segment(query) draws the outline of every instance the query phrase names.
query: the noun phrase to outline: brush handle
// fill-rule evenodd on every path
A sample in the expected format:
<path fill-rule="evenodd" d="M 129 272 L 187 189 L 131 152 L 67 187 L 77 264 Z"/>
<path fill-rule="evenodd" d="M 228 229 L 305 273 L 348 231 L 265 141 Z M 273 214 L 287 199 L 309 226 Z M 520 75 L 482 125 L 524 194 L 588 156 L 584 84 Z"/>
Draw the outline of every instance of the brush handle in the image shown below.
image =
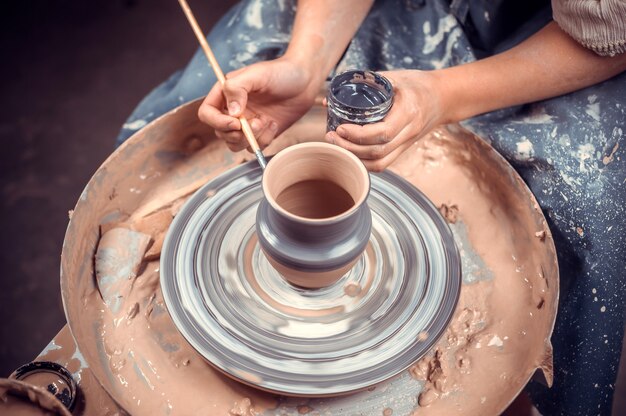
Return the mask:
<path fill-rule="evenodd" d="M 178 0 L 206 56 L 217 78 L 219 83 L 223 86 L 225 82 L 225 76 L 214 54 L 186 0 Z M 249 123 L 246 118 L 242 115 L 239 119 L 243 133 L 246 138 L 260 165 L 264 170 L 267 163 L 260 148 Z"/>

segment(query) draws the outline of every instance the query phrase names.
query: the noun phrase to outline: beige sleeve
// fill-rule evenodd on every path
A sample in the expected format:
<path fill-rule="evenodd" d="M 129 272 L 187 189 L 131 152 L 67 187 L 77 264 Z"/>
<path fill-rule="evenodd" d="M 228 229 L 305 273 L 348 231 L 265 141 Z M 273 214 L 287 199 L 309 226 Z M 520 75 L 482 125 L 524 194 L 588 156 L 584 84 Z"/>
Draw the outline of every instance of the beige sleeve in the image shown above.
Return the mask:
<path fill-rule="evenodd" d="M 577 41 L 585 47 L 592 50 L 599 55 L 606 56 L 612 56 L 626 52 L 626 0 L 552 0 L 553 17 L 560 27 Z"/>

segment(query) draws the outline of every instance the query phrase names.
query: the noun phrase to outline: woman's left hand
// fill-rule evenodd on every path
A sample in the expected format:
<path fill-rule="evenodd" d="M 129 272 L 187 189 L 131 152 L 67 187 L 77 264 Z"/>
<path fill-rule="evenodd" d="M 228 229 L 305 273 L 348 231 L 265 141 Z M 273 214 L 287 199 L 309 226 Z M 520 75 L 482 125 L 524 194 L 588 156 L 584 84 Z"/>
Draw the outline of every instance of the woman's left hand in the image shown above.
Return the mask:
<path fill-rule="evenodd" d="M 392 108 L 383 121 L 362 126 L 353 124 L 342 124 L 334 131 L 328 132 L 325 138 L 327 142 L 336 144 L 350 151 L 362 160 L 368 170 L 378 172 L 383 170 L 389 165 L 404 151 L 435 126 L 444 122 L 444 117 L 439 93 L 435 77 L 429 72 L 414 70 L 402 70 L 398 71 L 380 72 L 383 76 L 390 80 L 394 88 L 394 102 Z"/>

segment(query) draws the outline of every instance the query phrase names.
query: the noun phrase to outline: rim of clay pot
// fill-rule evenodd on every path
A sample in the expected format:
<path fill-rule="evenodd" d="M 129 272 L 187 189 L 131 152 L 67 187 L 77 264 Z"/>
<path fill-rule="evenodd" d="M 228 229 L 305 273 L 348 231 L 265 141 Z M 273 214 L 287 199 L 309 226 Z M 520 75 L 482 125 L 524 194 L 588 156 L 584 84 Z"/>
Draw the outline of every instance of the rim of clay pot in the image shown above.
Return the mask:
<path fill-rule="evenodd" d="M 263 174 L 262 187 L 264 195 L 268 203 L 277 211 L 281 214 L 293 220 L 310 224 L 329 224 L 343 219 L 351 215 L 365 202 L 369 195 L 371 183 L 369 173 L 359 158 L 347 150 L 336 145 L 322 142 L 307 142 L 293 145 L 279 152 L 271 158 Z M 300 181 L 290 182 L 284 187 L 277 192 L 272 192 L 266 179 L 272 175 L 274 171 L 281 168 L 281 161 L 295 153 L 311 154 L 316 149 L 323 149 L 338 157 L 338 161 L 342 160 L 353 165 L 355 169 L 365 181 L 362 187 L 366 190 L 358 195 L 358 199 L 344 187 L 341 187 L 348 192 L 354 200 L 354 205 L 347 210 L 337 215 L 323 218 L 313 218 L 301 216 L 292 213 L 283 208 L 276 200 L 277 196 L 288 187 Z"/>

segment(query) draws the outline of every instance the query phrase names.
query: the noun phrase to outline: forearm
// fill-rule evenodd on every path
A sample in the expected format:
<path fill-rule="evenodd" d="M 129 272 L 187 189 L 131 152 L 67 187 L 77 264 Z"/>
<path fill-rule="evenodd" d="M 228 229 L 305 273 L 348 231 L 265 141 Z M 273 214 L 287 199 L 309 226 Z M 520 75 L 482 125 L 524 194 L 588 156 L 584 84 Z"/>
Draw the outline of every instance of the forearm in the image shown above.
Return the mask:
<path fill-rule="evenodd" d="M 285 56 L 295 60 L 302 66 L 309 70 L 315 82 L 321 83 L 337 63 L 372 6 L 374 0 L 299 0 L 291 40 Z"/>
<path fill-rule="evenodd" d="M 581 46 L 559 28 L 557 24 L 552 22 L 532 37 L 509 51 L 472 63 L 431 72 L 441 92 L 441 107 L 446 115 L 443 122 L 457 121 L 490 111 L 515 105 L 532 102 L 565 94 L 592 85 L 610 78 L 626 69 L 626 53 L 613 57 L 601 57 Z"/>

